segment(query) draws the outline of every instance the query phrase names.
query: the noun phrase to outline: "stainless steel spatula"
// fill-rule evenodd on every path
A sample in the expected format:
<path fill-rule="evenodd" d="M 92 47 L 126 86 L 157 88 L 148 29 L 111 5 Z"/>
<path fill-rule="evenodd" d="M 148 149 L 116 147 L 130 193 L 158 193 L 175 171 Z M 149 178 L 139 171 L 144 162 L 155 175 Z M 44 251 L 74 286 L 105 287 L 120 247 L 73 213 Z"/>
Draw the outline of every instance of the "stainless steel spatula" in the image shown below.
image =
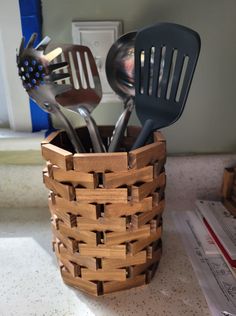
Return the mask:
<path fill-rule="evenodd" d="M 96 124 L 90 113 L 97 107 L 102 97 L 102 91 L 101 84 L 95 60 L 90 49 L 88 47 L 80 45 L 73 45 L 61 44 L 62 52 L 58 59 L 61 62 L 66 61 L 68 64 L 68 71 L 70 75 L 68 83 L 72 85 L 72 90 L 61 94 L 56 97 L 57 101 L 64 107 L 72 111 L 80 114 L 84 119 L 87 125 L 90 136 L 93 146 L 94 152 L 104 152 L 106 151 L 101 138 Z"/>
<path fill-rule="evenodd" d="M 21 80 L 25 89 L 29 95 L 43 110 L 52 114 L 56 115 L 63 125 L 76 152 L 84 152 L 84 148 L 78 136 L 68 120 L 61 110 L 59 104 L 56 100 L 56 96 L 71 90 L 71 85 L 57 83 L 59 80 L 64 79 L 70 76 L 70 73 L 56 74 L 55 70 L 63 68 L 69 65 L 65 62 L 53 64 L 53 60 L 62 53 L 62 49 L 58 47 L 46 54 L 45 55 L 45 50 L 50 41 L 50 37 L 45 37 L 34 49 L 34 45 L 37 35 L 36 33 L 33 33 L 25 48 L 24 45 L 24 38 L 22 39 L 17 58 L 17 64 Z"/>
<path fill-rule="evenodd" d="M 135 143 L 131 149 L 135 149 L 145 144 L 152 131 L 171 125 L 179 119 L 184 109 L 200 51 L 200 38 L 198 33 L 186 27 L 180 25 L 169 23 L 159 23 L 152 26 L 144 28 L 138 32 L 135 41 L 135 103 L 137 116 L 142 124 L 143 128 Z"/>

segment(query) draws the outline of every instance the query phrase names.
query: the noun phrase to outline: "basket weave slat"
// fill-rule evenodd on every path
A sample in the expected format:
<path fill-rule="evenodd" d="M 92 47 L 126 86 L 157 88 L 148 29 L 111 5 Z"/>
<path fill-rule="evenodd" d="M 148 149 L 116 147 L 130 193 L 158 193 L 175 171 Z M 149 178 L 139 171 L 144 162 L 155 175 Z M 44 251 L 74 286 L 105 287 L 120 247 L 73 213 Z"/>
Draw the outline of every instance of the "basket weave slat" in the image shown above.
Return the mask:
<path fill-rule="evenodd" d="M 162 215 L 165 205 L 165 193 L 166 178 L 165 174 L 166 148 L 165 140 L 160 132 L 156 132 L 153 136 L 154 142 L 141 148 L 131 151 L 129 149 L 140 131 L 140 128 L 129 126 L 121 146 L 126 150 L 124 152 L 95 154 L 73 154 L 70 150 L 71 146 L 65 132 L 55 132 L 42 142 L 42 154 L 46 161 L 46 167 L 43 172 L 44 185 L 50 190 L 49 205 L 52 220 L 53 248 L 59 264 L 62 277 L 66 284 L 96 296 L 127 289 L 149 283 L 153 277 L 160 261 L 162 250 Z M 100 127 L 100 132 L 105 144 L 112 134 L 113 127 Z M 85 128 L 78 128 L 78 134 L 85 145 L 88 134 Z"/>
<path fill-rule="evenodd" d="M 223 177 L 223 181 L 221 193 L 223 203 L 228 210 L 235 216 L 236 216 L 236 167 L 232 168 L 225 168 Z"/>

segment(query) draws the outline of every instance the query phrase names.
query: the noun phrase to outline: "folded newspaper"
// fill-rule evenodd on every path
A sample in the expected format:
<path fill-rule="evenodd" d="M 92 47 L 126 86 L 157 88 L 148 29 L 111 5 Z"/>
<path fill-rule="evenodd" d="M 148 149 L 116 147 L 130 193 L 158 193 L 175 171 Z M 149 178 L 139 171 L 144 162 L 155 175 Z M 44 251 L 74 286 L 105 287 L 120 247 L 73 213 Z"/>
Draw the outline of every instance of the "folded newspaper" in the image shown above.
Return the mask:
<path fill-rule="evenodd" d="M 190 260 L 204 294 L 210 310 L 213 316 L 236 315 L 236 279 L 233 274 L 232 271 L 226 263 L 218 246 L 210 235 L 202 218 L 207 218 L 209 222 L 209 211 L 205 211 L 205 204 L 207 209 L 208 203 L 214 203 L 218 204 L 218 202 L 208 201 L 197 201 L 197 205 L 201 204 L 201 211 L 198 210 L 198 205 L 195 211 L 177 212 L 173 212 L 174 219 L 177 228 L 181 236 Z M 228 231 L 235 231 L 230 228 Z M 204 217 L 201 215 L 207 213 Z"/>
<path fill-rule="evenodd" d="M 231 214 L 224 206 L 221 202 L 218 201 L 198 200 L 196 202 L 197 209 L 196 209 L 203 221 L 208 230 L 209 233 L 215 242 L 219 250 L 222 254 L 229 265 L 233 270 L 236 274 L 236 219 Z"/>

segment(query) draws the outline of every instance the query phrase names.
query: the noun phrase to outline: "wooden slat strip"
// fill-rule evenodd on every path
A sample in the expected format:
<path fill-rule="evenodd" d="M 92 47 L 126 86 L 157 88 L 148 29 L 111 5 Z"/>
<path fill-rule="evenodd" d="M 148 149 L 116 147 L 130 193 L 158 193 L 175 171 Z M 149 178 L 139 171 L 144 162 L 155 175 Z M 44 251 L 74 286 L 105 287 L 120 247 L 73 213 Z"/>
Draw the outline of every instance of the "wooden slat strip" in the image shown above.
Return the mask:
<path fill-rule="evenodd" d="M 125 232 L 126 230 L 126 218 L 116 218 L 112 219 L 106 218 L 102 218 L 102 217 L 96 220 L 88 219 L 82 217 L 78 217 L 77 220 L 77 225 L 79 230 L 82 231 L 104 231 L 108 230 L 118 232 Z"/>
<path fill-rule="evenodd" d="M 79 189 L 75 189 L 76 193 L 76 199 L 78 202 L 89 203 L 97 203 L 101 204 L 112 203 L 128 203 L 128 193 L 126 188 L 112 189 L 105 189 L 101 188 L 92 190 L 93 189 L 83 189 L 77 188 Z"/>
<path fill-rule="evenodd" d="M 69 212 L 77 216 L 82 216 L 85 218 L 97 219 L 99 214 L 97 205 L 90 204 L 86 203 L 79 203 L 75 201 L 69 201 L 58 196 L 55 196 L 55 201 L 56 207 L 59 211 L 64 212 L 68 211 Z"/>
<path fill-rule="evenodd" d="M 235 176 L 234 169 L 232 168 L 225 168 L 223 176 L 223 182 L 221 192 L 223 198 L 228 199 L 231 197 L 231 194 L 233 186 Z"/>
<path fill-rule="evenodd" d="M 153 143 L 134 150 L 129 152 L 129 164 L 131 168 L 139 169 L 160 160 L 164 159 L 166 155 L 166 146 L 164 142 L 160 143 Z"/>
<path fill-rule="evenodd" d="M 42 172 L 44 173 L 48 173 L 48 176 L 52 178 L 52 167 L 53 167 L 52 163 L 51 163 L 48 161 L 46 161 L 46 166 L 47 172 Z"/>
<path fill-rule="evenodd" d="M 134 229 L 128 230 L 125 232 L 118 232 L 104 233 L 104 240 L 106 245 L 115 245 L 130 241 L 134 240 L 138 240 L 142 238 L 148 238 L 150 235 L 150 225 L 145 225 L 137 229 Z"/>
<path fill-rule="evenodd" d="M 134 227 L 137 228 L 143 225 L 144 225 L 150 221 L 156 216 L 160 214 L 164 211 L 165 206 L 165 202 L 163 199 L 161 202 L 154 206 L 152 210 L 148 212 L 137 214 L 139 215 L 132 215 L 131 220 Z"/>
<path fill-rule="evenodd" d="M 128 289 L 131 288 L 143 285 L 145 284 L 145 275 L 140 275 L 136 277 L 125 280 L 127 281 L 115 282 L 106 282 L 103 284 L 103 288 L 104 294 L 115 292 Z"/>
<path fill-rule="evenodd" d="M 157 178 L 160 174 L 160 173 L 164 172 L 165 169 L 164 168 L 166 161 L 166 156 L 165 158 L 160 160 L 153 165 L 154 169 L 153 170 L 154 178 Z"/>
<path fill-rule="evenodd" d="M 126 259 L 115 259 L 103 258 L 101 264 L 103 269 L 106 270 L 119 268 L 126 267 L 133 265 L 138 265 L 146 263 L 147 256 L 147 252 L 145 251 L 141 251 L 134 255 L 128 254 L 127 253 Z"/>
<path fill-rule="evenodd" d="M 102 173 L 112 171 L 110 172 L 115 172 L 127 170 L 128 168 L 128 160 L 127 153 L 93 153 L 92 155 L 90 154 L 75 154 L 73 159 L 74 163 L 74 170 L 84 172 L 97 172 Z"/>
<path fill-rule="evenodd" d="M 108 271 L 101 269 L 94 271 L 84 268 L 82 268 L 81 271 L 81 276 L 84 280 L 93 281 L 125 281 L 126 279 L 126 269 L 115 269 Z"/>
<path fill-rule="evenodd" d="M 66 259 L 76 263 L 80 266 L 83 266 L 88 268 L 88 269 L 96 271 L 97 269 L 97 263 L 95 258 L 82 256 L 77 252 L 72 253 L 70 252 L 61 244 L 59 247 L 59 250 L 60 256 Z"/>
<path fill-rule="evenodd" d="M 147 259 L 149 260 L 153 258 L 154 255 L 155 257 L 155 253 L 158 249 L 162 250 L 162 242 L 160 238 L 159 240 L 157 240 L 151 243 L 151 245 L 149 245 L 146 249 L 147 255 Z"/>
<path fill-rule="evenodd" d="M 131 243 L 128 244 L 128 248 L 129 250 L 133 255 L 142 250 L 154 241 L 159 239 L 161 237 L 162 229 L 163 228 L 159 227 L 158 228 L 156 232 L 151 234 L 150 237 L 144 239 Z"/>
<path fill-rule="evenodd" d="M 77 226 L 76 225 L 76 216 L 72 214 L 70 214 L 57 208 L 55 204 L 51 209 L 50 207 L 51 213 L 52 215 L 56 215 L 58 219 L 62 221 L 69 227 Z"/>
<path fill-rule="evenodd" d="M 51 224 L 52 231 L 55 237 L 61 241 L 65 246 L 65 247 L 71 251 L 69 252 L 73 252 L 72 253 L 78 250 L 78 241 L 74 240 L 75 239 L 70 239 L 61 234 L 60 231 L 57 230 L 53 224 Z"/>
<path fill-rule="evenodd" d="M 98 180 L 96 174 L 92 174 L 83 172 L 79 172 L 72 170 L 70 170 L 66 171 L 54 165 L 53 167 L 52 165 L 52 177 L 59 182 L 70 182 L 74 185 L 80 185 L 86 188 L 88 188 L 92 189 L 96 188 L 98 184 Z"/>
<path fill-rule="evenodd" d="M 79 251 L 82 257 L 83 256 L 88 256 L 100 258 L 106 258 L 121 259 L 121 258 L 125 259 L 126 257 L 126 246 L 124 245 L 111 246 L 99 245 L 97 247 L 93 247 L 85 244 L 79 244 Z"/>
<path fill-rule="evenodd" d="M 157 249 L 159 250 L 156 250 L 152 258 L 153 259 L 147 260 L 147 262 L 146 263 L 139 265 L 137 265 L 133 267 L 131 267 L 130 272 L 130 276 L 133 278 L 138 275 L 139 275 L 145 271 L 147 271 L 150 266 L 157 262 L 161 259 L 161 255 L 162 255 L 161 249 Z"/>
<path fill-rule="evenodd" d="M 134 214 L 138 212 L 146 212 L 152 210 L 152 196 L 145 198 L 142 201 L 138 202 L 130 202 L 123 204 L 125 203 L 108 204 L 104 206 L 104 217 L 111 218 L 123 216 L 129 216 Z"/>
<path fill-rule="evenodd" d="M 48 198 L 48 206 L 52 217 L 55 213 L 56 211 L 55 203 L 54 205 L 52 198 L 51 197 L 51 196 Z"/>
<path fill-rule="evenodd" d="M 59 222 L 58 227 L 59 225 L 59 230 L 62 235 L 68 238 L 73 238 L 78 241 L 82 241 L 89 245 L 96 246 L 97 244 L 97 238 L 96 233 L 95 233 L 91 231 L 80 231 L 78 227 L 76 227 L 70 228 L 61 222 Z"/>
<path fill-rule="evenodd" d="M 51 132 L 45 139 L 41 141 L 41 145 L 52 143 L 55 138 L 60 136 L 60 135 L 62 131 L 60 130 L 56 130 L 58 131 Z"/>
<path fill-rule="evenodd" d="M 137 182 L 149 182 L 153 180 L 153 166 L 149 166 L 139 169 L 131 169 L 127 171 L 124 171 L 112 173 L 105 173 L 103 179 L 103 183 L 105 188 L 115 188 L 124 185 L 131 185 Z"/>
<path fill-rule="evenodd" d="M 58 249 L 59 248 L 55 248 L 55 252 L 58 259 L 66 269 L 70 272 L 73 277 L 76 277 L 80 275 L 80 266 L 77 264 L 73 262 L 72 262 L 66 258 L 61 255 Z"/>
<path fill-rule="evenodd" d="M 63 184 L 62 184 L 51 178 L 46 174 L 43 174 L 43 180 L 46 187 L 50 190 L 51 190 L 55 193 L 68 200 L 73 200 L 75 197 L 75 191 L 73 187 L 69 185 Z"/>
<path fill-rule="evenodd" d="M 166 140 L 163 134 L 159 131 L 155 131 L 153 134 L 153 138 L 154 142 L 162 142 L 166 143 Z"/>
<path fill-rule="evenodd" d="M 45 160 L 49 161 L 54 165 L 56 165 L 61 168 L 65 170 L 69 170 L 73 169 L 73 157 L 72 153 L 63 149 L 58 147 L 51 144 L 42 144 L 41 148 L 42 152 L 42 156 L 43 156 Z"/>
<path fill-rule="evenodd" d="M 73 277 L 70 273 L 63 269 L 61 271 L 62 278 L 66 284 L 79 289 L 86 292 L 96 296 L 98 295 L 98 289 L 97 284 L 83 279 L 79 277 Z"/>
<path fill-rule="evenodd" d="M 137 186 L 133 185 L 131 188 L 131 192 L 132 200 L 136 202 L 137 201 L 139 201 L 143 199 L 149 195 L 153 194 L 157 188 L 159 188 L 163 186 L 165 186 L 166 180 L 166 176 L 164 172 L 157 177 L 158 178 L 153 179 L 153 181 L 145 183 L 139 186 Z"/>

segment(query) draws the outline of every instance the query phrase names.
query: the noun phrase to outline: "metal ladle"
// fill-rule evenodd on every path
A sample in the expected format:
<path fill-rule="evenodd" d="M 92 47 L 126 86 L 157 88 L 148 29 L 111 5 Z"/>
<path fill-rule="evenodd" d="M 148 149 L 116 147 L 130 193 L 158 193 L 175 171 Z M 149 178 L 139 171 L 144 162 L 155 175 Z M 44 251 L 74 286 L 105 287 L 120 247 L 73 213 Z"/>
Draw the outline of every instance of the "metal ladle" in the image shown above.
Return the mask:
<path fill-rule="evenodd" d="M 111 140 L 108 150 L 110 152 L 116 151 L 123 136 L 131 114 L 134 106 L 134 97 L 135 93 L 134 80 L 134 44 L 136 35 L 135 31 L 124 34 L 111 46 L 106 59 L 106 73 L 107 79 L 110 85 L 113 90 L 121 99 L 125 105 L 125 109 L 120 116 L 115 126 Z"/>

